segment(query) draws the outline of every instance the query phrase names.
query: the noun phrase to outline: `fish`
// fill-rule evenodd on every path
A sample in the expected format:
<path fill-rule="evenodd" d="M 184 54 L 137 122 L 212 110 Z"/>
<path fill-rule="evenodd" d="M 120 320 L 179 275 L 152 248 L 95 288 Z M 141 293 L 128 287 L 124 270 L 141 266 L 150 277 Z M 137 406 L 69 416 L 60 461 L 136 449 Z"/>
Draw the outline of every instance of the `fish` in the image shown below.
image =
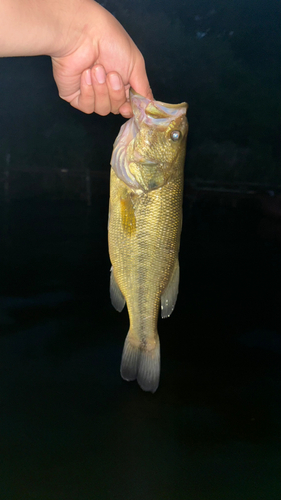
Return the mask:
<path fill-rule="evenodd" d="M 143 390 L 154 393 L 158 388 L 160 376 L 160 344 L 157 327 L 160 305 L 162 318 L 170 317 L 177 299 L 179 282 L 179 262 L 178 258 L 182 225 L 182 209 L 186 144 L 188 125 L 186 114 L 188 106 L 186 102 L 175 105 L 145 98 L 130 88 L 130 100 L 133 111 L 133 117 L 123 124 L 113 146 L 110 176 L 110 192 L 108 226 L 108 245 L 111 264 L 110 285 L 110 296 L 112 305 L 121 313 L 126 303 L 130 322 L 129 330 L 125 340 L 121 363 L 121 377 L 128 381 L 136 380 Z"/>

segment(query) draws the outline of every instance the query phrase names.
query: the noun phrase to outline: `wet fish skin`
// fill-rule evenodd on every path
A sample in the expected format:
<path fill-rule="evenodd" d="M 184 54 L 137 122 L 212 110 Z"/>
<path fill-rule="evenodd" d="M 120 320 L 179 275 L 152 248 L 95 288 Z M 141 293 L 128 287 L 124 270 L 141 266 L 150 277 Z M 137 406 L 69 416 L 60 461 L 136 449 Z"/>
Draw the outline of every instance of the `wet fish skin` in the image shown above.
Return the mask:
<path fill-rule="evenodd" d="M 178 257 L 182 220 L 183 178 L 186 140 L 188 128 L 186 117 L 187 103 L 173 105 L 148 100 L 132 91 L 130 95 L 134 116 L 123 125 L 114 144 L 111 164 L 110 195 L 108 230 L 109 254 L 112 265 L 110 284 L 111 302 L 117 310 L 121 312 L 126 302 L 130 320 L 130 327 L 126 338 L 122 356 L 121 375 L 125 380 L 137 380 L 143 390 L 155 392 L 159 384 L 160 370 L 160 346 L 157 325 L 160 303 L 162 317 L 169 317 L 174 307 L 178 293 L 179 273 Z"/>

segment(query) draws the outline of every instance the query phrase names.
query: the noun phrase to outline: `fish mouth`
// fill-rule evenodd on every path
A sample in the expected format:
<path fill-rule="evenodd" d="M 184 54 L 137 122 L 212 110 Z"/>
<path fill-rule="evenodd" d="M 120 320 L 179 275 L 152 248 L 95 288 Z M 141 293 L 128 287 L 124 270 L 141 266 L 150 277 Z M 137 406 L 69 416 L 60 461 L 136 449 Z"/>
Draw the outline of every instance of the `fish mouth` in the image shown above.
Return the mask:
<path fill-rule="evenodd" d="M 158 108 L 158 105 L 162 106 L 169 109 L 176 109 L 185 108 L 187 111 L 188 105 L 186 102 L 183 102 L 178 104 L 174 104 L 166 103 L 159 101 L 150 100 L 144 97 L 139 94 L 131 87 L 130 90 L 130 98 L 131 100 L 134 96 L 138 98 L 139 99 L 141 98 L 146 100 L 148 102 L 156 103 Z"/>
<path fill-rule="evenodd" d="M 166 103 L 159 101 L 151 100 L 144 97 L 137 93 L 134 89 L 130 88 L 130 100 L 133 110 L 135 121 L 140 123 L 143 122 L 149 125 L 167 126 L 172 119 L 175 119 L 182 115 L 186 114 L 188 107 L 188 103 L 184 102 L 177 104 L 172 104 Z"/>

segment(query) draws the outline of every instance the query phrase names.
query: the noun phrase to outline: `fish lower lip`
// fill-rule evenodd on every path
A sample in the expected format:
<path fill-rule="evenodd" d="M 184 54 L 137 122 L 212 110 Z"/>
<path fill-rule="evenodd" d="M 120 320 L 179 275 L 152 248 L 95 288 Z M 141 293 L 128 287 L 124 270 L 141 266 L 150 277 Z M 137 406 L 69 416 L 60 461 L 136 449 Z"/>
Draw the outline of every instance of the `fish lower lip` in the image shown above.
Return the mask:
<path fill-rule="evenodd" d="M 142 164 L 140 165 L 149 166 L 157 166 L 157 162 L 152 161 L 143 159 L 144 160 L 140 160 L 137 162 Z"/>

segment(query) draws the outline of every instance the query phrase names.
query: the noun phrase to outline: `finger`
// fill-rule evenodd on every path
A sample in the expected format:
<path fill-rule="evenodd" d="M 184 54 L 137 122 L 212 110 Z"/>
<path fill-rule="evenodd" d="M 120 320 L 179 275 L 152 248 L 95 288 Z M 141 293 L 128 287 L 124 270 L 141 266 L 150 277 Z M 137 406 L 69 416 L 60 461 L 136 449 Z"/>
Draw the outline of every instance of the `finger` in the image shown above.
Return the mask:
<path fill-rule="evenodd" d="M 145 67 L 144 59 L 141 53 L 139 53 L 135 64 L 131 74 L 129 82 L 131 86 L 136 92 L 145 97 L 151 100 L 153 99 L 153 95 L 149 83 Z"/>
<path fill-rule="evenodd" d="M 130 95 L 130 86 L 131 88 L 130 84 L 126 84 L 128 85 L 125 85 L 125 92 L 127 101 L 129 101 Z"/>
<path fill-rule="evenodd" d="M 133 112 L 132 107 L 130 101 L 130 84 L 126 84 L 128 85 L 125 85 L 125 91 L 127 102 L 124 104 L 119 108 L 119 112 L 123 117 L 128 118 L 132 117 L 133 116 Z"/>
<path fill-rule="evenodd" d="M 130 118 L 134 115 L 133 114 L 132 108 L 130 102 L 125 102 L 119 109 L 119 113 L 125 118 Z"/>
<path fill-rule="evenodd" d="M 89 114 L 94 112 L 95 108 L 95 95 L 91 79 L 91 71 L 92 70 L 88 69 L 83 72 L 81 76 L 80 87 L 80 92 L 75 98 L 71 100 L 70 104 L 77 109 L 85 113 Z"/>
<path fill-rule="evenodd" d="M 111 106 L 111 112 L 115 114 L 119 114 L 119 109 L 126 101 L 126 97 L 125 88 L 121 76 L 116 72 L 111 72 L 107 74 L 106 79 L 109 95 Z"/>
<path fill-rule="evenodd" d="M 94 111 L 102 116 L 105 116 L 111 112 L 111 107 L 109 93 L 106 81 L 106 74 L 103 66 L 99 65 L 94 65 L 91 71 L 92 80 L 92 84 L 95 97 L 95 107 Z"/>

